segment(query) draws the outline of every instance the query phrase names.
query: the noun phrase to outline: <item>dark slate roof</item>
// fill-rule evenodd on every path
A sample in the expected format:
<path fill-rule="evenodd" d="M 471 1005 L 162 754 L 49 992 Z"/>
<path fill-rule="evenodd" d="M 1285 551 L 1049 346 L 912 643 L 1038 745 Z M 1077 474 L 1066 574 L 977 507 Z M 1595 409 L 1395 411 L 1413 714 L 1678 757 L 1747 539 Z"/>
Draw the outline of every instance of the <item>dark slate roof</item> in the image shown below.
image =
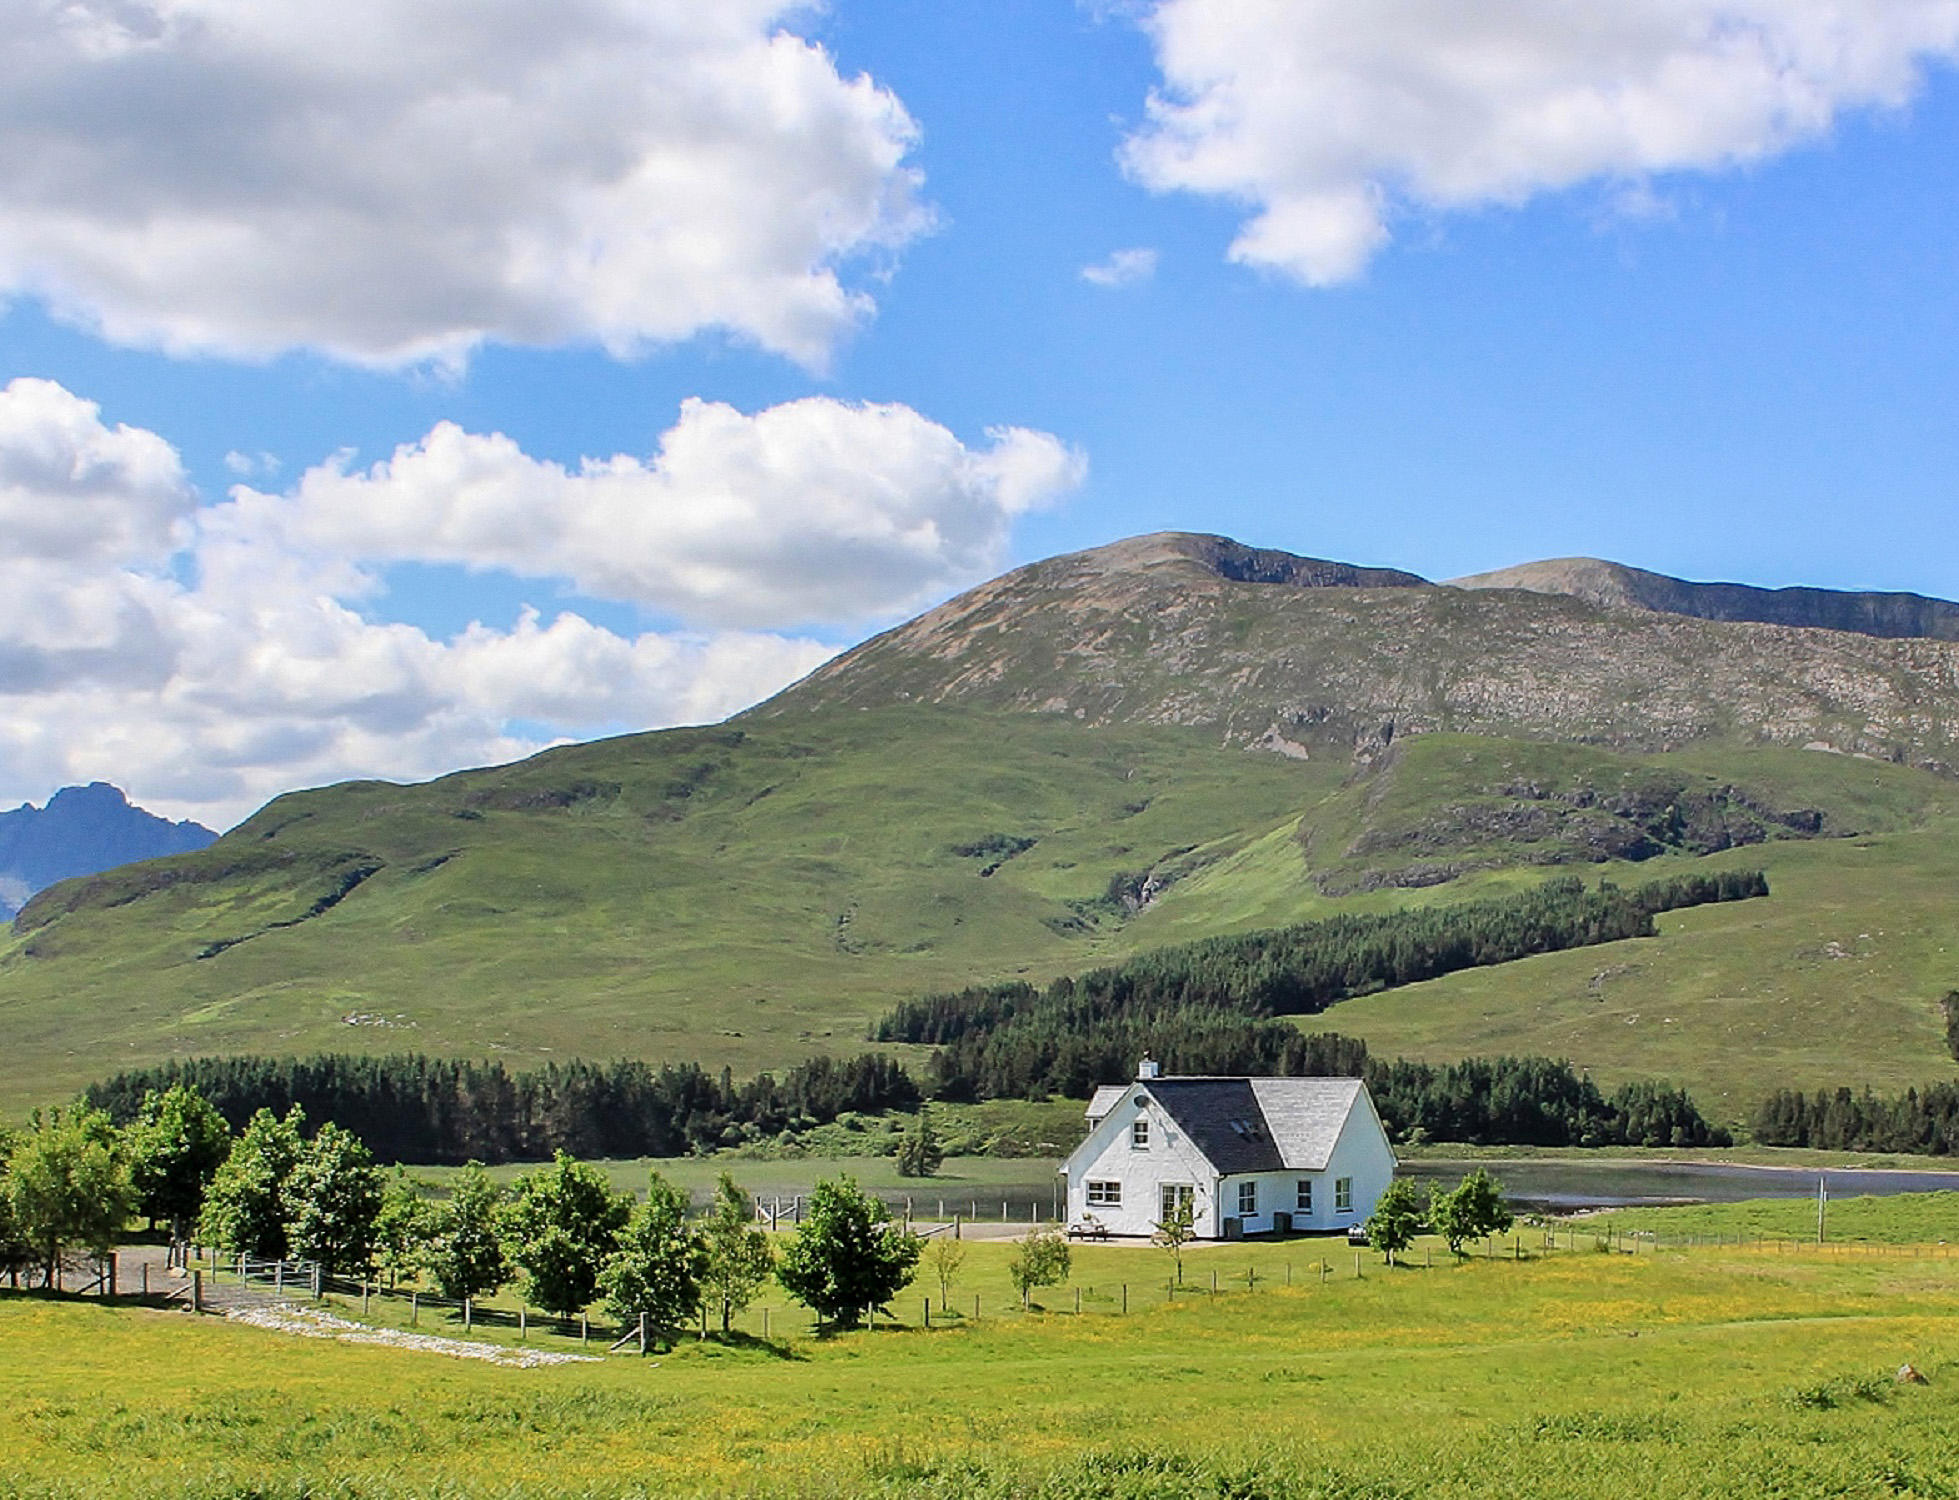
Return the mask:
<path fill-rule="evenodd" d="M 1139 1082 L 1221 1175 L 1278 1170 L 1323 1170 L 1344 1125 L 1364 1088 L 1358 1079 L 1161 1077 Z"/>

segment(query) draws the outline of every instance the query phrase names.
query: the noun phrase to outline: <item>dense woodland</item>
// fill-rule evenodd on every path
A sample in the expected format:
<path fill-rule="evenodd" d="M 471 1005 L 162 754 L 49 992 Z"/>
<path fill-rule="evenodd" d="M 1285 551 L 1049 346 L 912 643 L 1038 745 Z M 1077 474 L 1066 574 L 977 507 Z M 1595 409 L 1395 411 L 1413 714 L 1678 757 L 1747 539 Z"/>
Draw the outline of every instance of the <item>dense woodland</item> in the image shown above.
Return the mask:
<path fill-rule="evenodd" d="M 546 1160 L 558 1151 L 585 1158 L 671 1157 L 706 1151 L 833 1120 L 845 1111 L 872 1112 L 915 1107 L 920 1090 L 901 1066 L 883 1055 L 869 1054 L 842 1061 L 818 1056 L 777 1078 L 766 1073 L 738 1085 L 724 1068 L 717 1076 L 691 1063 L 653 1067 L 629 1060 L 600 1065 L 580 1061 L 512 1074 L 500 1062 L 466 1062 L 408 1054 L 373 1056 L 326 1054 L 303 1059 L 251 1057 L 193 1058 L 128 1072 L 86 1090 L 83 1101 L 123 1125 L 136 1118 L 146 1092 L 186 1084 L 211 1102 L 235 1131 L 262 1108 L 281 1116 L 297 1104 L 311 1120 L 333 1121 L 362 1137 L 382 1162 L 448 1163 Z"/>
<path fill-rule="evenodd" d="M 1541 953 L 1653 934 L 1657 912 L 1768 894 L 1760 871 L 1679 877 L 1629 890 L 1563 876 L 1516 896 L 1370 916 L 1348 916 L 1159 950 L 1041 988 L 1020 982 L 977 987 L 900 1004 L 873 1029 L 877 1042 L 935 1044 L 929 1091 L 946 1098 L 1082 1096 L 1096 1084 L 1124 1079 L 1145 1050 L 1178 1073 L 1356 1074 L 1353 1058 L 1326 1058 L 1327 1039 L 1306 1037 L 1277 1016 L 1317 1013 L 1341 999 Z"/>
<path fill-rule="evenodd" d="M 1782 1089 L 1762 1100 L 1750 1122 L 1752 1135 L 1759 1144 L 1853 1151 L 1885 1151 L 1949 1156 L 1959 1149 L 1959 1084 L 1944 1082 L 1892 1096 L 1857 1093 L 1846 1087 L 1807 1094 Z"/>

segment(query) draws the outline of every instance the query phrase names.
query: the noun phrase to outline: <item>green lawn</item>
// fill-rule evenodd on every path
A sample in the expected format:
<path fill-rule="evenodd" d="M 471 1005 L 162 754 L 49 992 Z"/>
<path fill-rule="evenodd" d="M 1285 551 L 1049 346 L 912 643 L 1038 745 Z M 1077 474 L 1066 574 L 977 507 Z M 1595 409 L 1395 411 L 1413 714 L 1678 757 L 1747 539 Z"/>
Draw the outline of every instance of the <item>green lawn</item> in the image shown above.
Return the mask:
<path fill-rule="evenodd" d="M 1959 1262 L 1933 1253 L 1779 1254 L 1751 1248 L 1607 1255 L 1584 1252 L 1389 1271 L 1368 1255 L 1359 1279 L 1343 1246 L 1327 1282 L 1301 1272 L 1311 1244 L 1198 1251 L 1186 1263 L 1193 1292 L 1167 1301 L 1160 1250 L 1080 1247 L 1072 1286 L 1043 1295 L 1050 1310 L 1021 1316 L 987 1299 L 1003 1282 L 1005 1247 L 974 1245 L 951 1302 L 981 1291 L 984 1317 L 813 1340 L 772 1321 L 772 1342 L 683 1342 L 667 1355 L 527 1371 L 293 1338 L 181 1315 L 0 1295 L 0 1496 L 390 1496 L 690 1494 L 1096 1496 L 1467 1496 L 1950 1495 L 1959 1457 Z M 1931 1383 L 1898 1386 L 1891 1373 L 1909 1360 Z M 1126 1317 L 1107 1298 L 1124 1280 L 1133 1288 Z M 1096 1287 L 1075 1316 L 1073 1286 Z"/>

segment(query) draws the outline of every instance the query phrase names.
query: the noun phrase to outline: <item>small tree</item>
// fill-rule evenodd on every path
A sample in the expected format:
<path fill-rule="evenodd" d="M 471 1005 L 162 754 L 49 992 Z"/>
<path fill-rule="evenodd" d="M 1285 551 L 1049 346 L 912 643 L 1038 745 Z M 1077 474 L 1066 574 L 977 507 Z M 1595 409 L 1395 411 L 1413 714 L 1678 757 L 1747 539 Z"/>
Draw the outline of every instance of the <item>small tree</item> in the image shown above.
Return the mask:
<path fill-rule="evenodd" d="M 1383 1192 L 1366 1224 L 1369 1245 L 1385 1253 L 1389 1265 L 1395 1264 L 1395 1256 L 1412 1244 L 1421 1224 L 1421 1200 L 1411 1180 L 1397 1177 Z"/>
<path fill-rule="evenodd" d="M 618 1249 L 599 1277 L 608 1308 L 623 1320 L 644 1319 L 664 1341 L 699 1309 L 707 1252 L 700 1236 L 687 1222 L 688 1201 L 685 1194 L 656 1172 L 651 1175 L 646 1198 L 631 1212 Z"/>
<path fill-rule="evenodd" d="M 964 1242 L 942 1232 L 927 1243 L 926 1258 L 939 1284 L 941 1311 L 945 1311 L 948 1305 L 950 1285 L 964 1264 L 966 1253 Z"/>
<path fill-rule="evenodd" d="M 1500 1186 L 1480 1166 L 1450 1191 L 1433 1190 L 1430 1202 L 1430 1222 L 1436 1232 L 1442 1235 L 1453 1253 L 1461 1256 L 1465 1242 L 1491 1235 L 1508 1233 L 1514 1224 L 1514 1216 L 1501 1195 Z"/>
<path fill-rule="evenodd" d="M 265 1259 L 283 1259 L 288 1252 L 286 1184 L 302 1152 L 303 1111 L 295 1104 L 283 1120 L 263 1107 L 250 1120 L 208 1188 L 200 1221 L 203 1240 L 234 1253 Z"/>
<path fill-rule="evenodd" d="M 434 1238 L 429 1248 L 425 1265 L 444 1297 L 465 1300 L 498 1290 L 510 1280 L 511 1270 L 499 1236 L 499 1207 L 501 1192 L 479 1162 L 470 1162 L 453 1181 L 450 1198 L 436 1213 Z"/>
<path fill-rule="evenodd" d="M 899 1175 L 906 1177 L 931 1177 L 937 1172 L 944 1159 L 943 1145 L 932 1123 L 928 1105 L 921 1104 L 912 1126 L 906 1131 L 899 1144 L 896 1160 Z"/>
<path fill-rule="evenodd" d="M 1182 1285 L 1185 1248 L 1196 1238 L 1194 1206 L 1189 1200 L 1180 1200 L 1163 1219 L 1155 1223 L 1151 1242 L 1168 1252 L 1174 1260 L 1176 1284 Z"/>
<path fill-rule="evenodd" d="M 25 1239 L 13 1211 L 10 1186 L 10 1169 L 15 1140 L 9 1132 L 0 1129 L 0 1272 L 7 1275 L 11 1284 L 17 1287 L 20 1275 L 37 1263 L 34 1249 Z"/>
<path fill-rule="evenodd" d="M 288 1214 L 287 1238 L 294 1255 L 317 1261 L 325 1273 L 368 1272 L 373 1262 L 376 1222 L 383 1200 L 382 1176 L 365 1144 L 356 1136 L 329 1121 L 302 1150 L 283 1188 Z"/>
<path fill-rule="evenodd" d="M 803 1225 L 781 1257 L 778 1278 L 789 1294 L 813 1309 L 827 1326 L 846 1328 L 856 1326 L 868 1310 L 881 1309 L 912 1280 L 923 1246 L 918 1237 L 891 1224 L 888 1208 L 863 1192 L 849 1176 L 820 1181 L 812 1194 Z"/>
<path fill-rule="evenodd" d="M 386 1271 L 391 1291 L 404 1275 L 413 1275 L 419 1268 L 437 1231 L 437 1215 L 420 1184 L 399 1165 L 384 1184 L 380 1208 L 375 1221 L 374 1249 L 379 1266 Z"/>
<path fill-rule="evenodd" d="M 135 1193 L 118 1133 L 106 1114 L 95 1111 L 54 1109 L 43 1116 L 37 1110 L 30 1131 L 16 1141 L 5 1177 L 12 1233 L 33 1250 L 49 1288 L 58 1287 L 64 1251 L 79 1246 L 99 1257 L 107 1253 L 135 1208 Z"/>
<path fill-rule="evenodd" d="M 1029 1307 L 1032 1288 L 1060 1285 L 1069 1275 L 1072 1257 L 1068 1240 L 1059 1227 L 1050 1225 L 1031 1230 L 1019 1243 L 1009 1265 L 1009 1275 L 1022 1297 L 1023 1308 Z"/>
<path fill-rule="evenodd" d="M 208 1187 L 229 1154 L 233 1139 L 224 1117 L 196 1090 L 178 1083 L 163 1093 L 147 1090 L 137 1118 L 125 1134 L 140 1211 L 153 1222 L 168 1221 L 173 1239 L 182 1239 L 200 1213 Z"/>
<path fill-rule="evenodd" d="M 523 1272 L 526 1296 L 545 1310 L 562 1316 L 581 1311 L 597 1297 L 600 1271 L 615 1252 L 630 1212 L 630 1200 L 614 1192 L 601 1172 L 558 1151 L 551 1166 L 524 1176 L 505 1206 L 503 1220 L 513 1260 Z"/>
<path fill-rule="evenodd" d="M 702 1289 L 710 1306 L 718 1306 L 722 1333 L 729 1333 L 734 1314 L 750 1305 L 774 1270 L 775 1254 L 767 1234 L 755 1225 L 753 1201 L 725 1171 L 718 1177 L 714 1207 L 702 1228 L 706 1257 Z"/>

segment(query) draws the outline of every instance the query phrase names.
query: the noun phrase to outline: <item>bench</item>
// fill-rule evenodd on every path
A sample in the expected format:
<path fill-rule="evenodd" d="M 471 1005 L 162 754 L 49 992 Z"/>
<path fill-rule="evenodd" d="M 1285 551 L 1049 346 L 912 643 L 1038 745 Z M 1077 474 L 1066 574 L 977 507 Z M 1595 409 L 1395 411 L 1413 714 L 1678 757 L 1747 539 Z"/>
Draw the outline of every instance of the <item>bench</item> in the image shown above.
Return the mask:
<path fill-rule="evenodd" d="M 1109 1231 L 1106 1225 L 1093 1220 L 1070 1224 L 1067 1231 L 1068 1238 L 1075 1239 L 1106 1241 L 1109 1237 Z"/>

